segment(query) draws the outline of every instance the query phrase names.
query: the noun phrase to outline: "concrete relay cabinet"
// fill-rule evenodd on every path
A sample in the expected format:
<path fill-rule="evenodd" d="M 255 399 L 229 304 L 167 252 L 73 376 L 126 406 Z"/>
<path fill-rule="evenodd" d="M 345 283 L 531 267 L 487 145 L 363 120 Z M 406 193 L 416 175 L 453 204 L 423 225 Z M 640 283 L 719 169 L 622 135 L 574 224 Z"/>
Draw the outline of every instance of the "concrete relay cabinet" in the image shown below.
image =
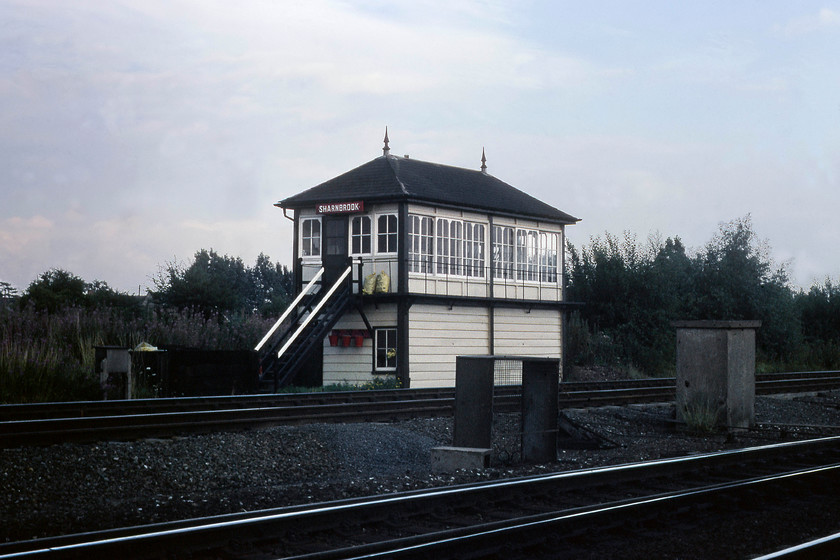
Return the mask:
<path fill-rule="evenodd" d="M 755 424 L 755 330 L 761 326 L 761 321 L 716 320 L 712 321 L 679 321 L 672 323 L 677 333 L 677 364 L 676 408 L 677 420 L 688 421 L 692 415 L 706 413 L 715 415 L 715 425 L 731 428 L 747 428 Z"/>

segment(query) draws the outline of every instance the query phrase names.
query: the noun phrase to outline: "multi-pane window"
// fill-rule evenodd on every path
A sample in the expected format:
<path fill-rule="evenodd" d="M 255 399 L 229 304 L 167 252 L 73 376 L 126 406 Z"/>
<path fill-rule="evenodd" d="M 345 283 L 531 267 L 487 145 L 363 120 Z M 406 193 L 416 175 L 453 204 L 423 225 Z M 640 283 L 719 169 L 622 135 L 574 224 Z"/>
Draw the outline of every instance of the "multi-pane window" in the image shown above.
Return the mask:
<path fill-rule="evenodd" d="M 516 267 L 517 275 L 520 280 L 531 281 L 536 281 L 538 278 L 538 265 L 539 243 L 538 232 L 534 230 L 529 230 L 517 229 L 516 234 Z"/>
<path fill-rule="evenodd" d="M 409 245 L 409 272 L 434 273 L 440 275 L 455 275 L 485 278 L 487 265 L 486 238 L 487 225 L 448 218 L 434 218 L 410 214 L 408 227 Z M 493 226 L 491 230 L 492 262 L 494 279 L 557 283 L 559 276 L 559 260 L 560 234 L 510 226 Z"/>
<path fill-rule="evenodd" d="M 540 278 L 540 282 L 557 282 L 558 278 L 558 251 L 559 235 L 555 233 L 540 232 L 539 264 Z"/>
<path fill-rule="evenodd" d="M 377 226 L 377 253 L 397 253 L 397 216 L 393 214 L 383 214 L 378 217 Z"/>
<path fill-rule="evenodd" d="M 470 223 L 464 223 L 464 257 L 465 275 L 473 277 L 484 277 L 485 247 L 484 237 L 485 227 L 483 224 Z"/>
<path fill-rule="evenodd" d="M 493 226 L 493 237 L 494 273 L 496 278 L 557 283 L 559 276 L 558 261 L 560 237 L 558 233 L 516 228 L 504 226 Z"/>
<path fill-rule="evenodd" d="M 354 216 L 351 222 L 351 254 L 370 254 L 372 249 L 372 224 L 370 216 Z"/>
<path fill-rule="evenodd" d="M 397 351 L 397 328 L 379 328 L 374 330 L 375 358 L 375 371 L 396 371 L 397 363 L 396 355 Z"/>
<path fill-rule="evenodd" d="M 464 226 L 462 222 L 456 220 L 444 219 L 438 219 L 437 224 L 437 273 L 447 275 L 463 275 L 463 232 Z"/>
<path fill-rule="evenodd" d="M 301 256 L 305 257 L 312 256 L 321 256 L 321 222 L 319 218 L 310 218 L 301 220 Z"/>
<path fill-rule="evenodd" d="M 493 238 L 494 274 L 496 278 L 509 279 L 515 278 L 514 267 L 514 241 L 515 231 L 513 227 L 497 226 L 493 226 Z"/>
<path fill-rule="evenodd" d="M 408 230 L 409 258 L 409 272 L 413 272 L 428 273 L 433 271 L 432 266 L 434 254 L 434 220 L 430 217 L 413 215 L 409 217 Z"/>

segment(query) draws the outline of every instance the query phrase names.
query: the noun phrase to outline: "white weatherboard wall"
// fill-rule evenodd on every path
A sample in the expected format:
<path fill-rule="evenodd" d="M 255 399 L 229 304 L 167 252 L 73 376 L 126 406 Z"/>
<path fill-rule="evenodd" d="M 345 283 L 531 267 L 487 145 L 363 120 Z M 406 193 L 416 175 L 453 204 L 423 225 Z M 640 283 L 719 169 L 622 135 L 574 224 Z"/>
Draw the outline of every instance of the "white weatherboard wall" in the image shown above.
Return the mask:
<path fill-rule="evenodd" d="M 497 308 L 495 312 L 495 338 L 494 355 L 503 355 L 560 358 L 562 350 L 562 334 L 561 328 L 562 314 L 559 310 L 541 309 Z"/>
<path fill-rule="evenodd" d="M 361 384 L 373 380 L 373 338 L 365 339 L 362 347 L 354 347 L 330 346 L 328 337 L 324 339 L 323 368 L 323 385 L 339 383 Z M 394 304 L 378 305 L 378 309 L 371 307 L 365 309 L 365 313 L 372 327 L 397 327 L 397 306 Z M 365 324 L 357 311 L 351 307 L 332 329 L 366 330 Z"/>
<path fill-rule="evenodd" d="M 489 353 L 489 317 L 487 308 L 455 305 L 451 310 L 448 306 L 415 304 L 409 310 L 409 338 L 410 342 L 411 388 L 438 387 L 451 387 L 455 385 L 456 356 L 464 355 L 485 355 Z"/>

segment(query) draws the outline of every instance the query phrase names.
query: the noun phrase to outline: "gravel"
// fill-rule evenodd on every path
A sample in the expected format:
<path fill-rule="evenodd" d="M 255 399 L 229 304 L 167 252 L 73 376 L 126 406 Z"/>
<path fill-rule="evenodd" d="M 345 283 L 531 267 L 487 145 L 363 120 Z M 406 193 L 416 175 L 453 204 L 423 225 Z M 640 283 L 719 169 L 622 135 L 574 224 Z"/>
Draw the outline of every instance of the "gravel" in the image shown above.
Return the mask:
<path fill-rule="evenodd" d="M 13 541 L 93 530 L 355 497 L 430 487 L 622 463 L 840 433 L 840 391 L 795 397 L 757 397 L 756 406 L 757 429 L 736 435 L 716 434 L 698 435 L 674 427 L 672 405 L 610 407 L 564 411 L 566 417 L 584 433 L 600 439 L 599 449 L 561 449 L 557 462 L 541 465 L 522 465 L 519 460 L 519 416 L 498 414 L 494 421 L 494 452 L 490 469 L 435 473 L 430 471 L 430 448 L 452 443 L 452 418 L 441 418 L 382 423 L 281 426 L 250 431 L 91 444 L 69 444 L 0 450 L 0 540 Z"/>

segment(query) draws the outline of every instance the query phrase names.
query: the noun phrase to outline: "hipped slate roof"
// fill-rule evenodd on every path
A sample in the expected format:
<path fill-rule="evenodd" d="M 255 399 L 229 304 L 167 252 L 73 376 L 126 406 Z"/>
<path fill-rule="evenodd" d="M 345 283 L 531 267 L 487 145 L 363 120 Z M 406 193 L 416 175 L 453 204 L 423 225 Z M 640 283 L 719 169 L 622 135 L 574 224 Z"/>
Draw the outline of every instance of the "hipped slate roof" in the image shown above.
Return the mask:
<path fill-rule="evenodd" d="M 578 219 L 547 204 L 484 172 L 388 155 L 383 155 L 354 169 L 307 190 L 278 202 L 276 206 L 291 209 L 309 207 L 318 203 L 362 200 L 368 203 L 394 201 L 407 201 L 446 205 L 485 211 L 496 214 L 532 217 L 567 224 L 576 223 Z"/>

